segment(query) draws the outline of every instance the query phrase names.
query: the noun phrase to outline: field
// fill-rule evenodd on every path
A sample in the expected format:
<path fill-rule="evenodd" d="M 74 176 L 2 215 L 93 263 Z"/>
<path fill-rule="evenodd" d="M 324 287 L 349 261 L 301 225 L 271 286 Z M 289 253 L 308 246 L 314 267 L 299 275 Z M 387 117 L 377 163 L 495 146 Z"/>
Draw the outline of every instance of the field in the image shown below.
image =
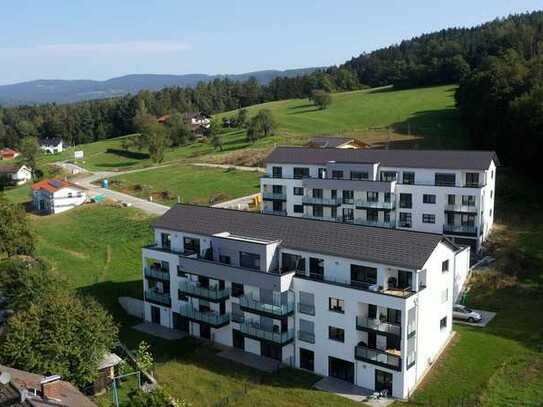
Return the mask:
<path fill-rule="evenodd" d="M 179 164 L 151 170 L 121 175 L 110 179 L 110 188 L 146 199 L 152 194 L 154 201 L 163 203 L 167 205 L 173 205 L 177 200 L 177 196 L 181 197 L 182 202 L 207 205 L 228 200 L 258 192 L 259 188 L 259 179 L 260 173 L 249 171 L 243 171 L 232 169 L 222 169 L 201 167 Z"/>

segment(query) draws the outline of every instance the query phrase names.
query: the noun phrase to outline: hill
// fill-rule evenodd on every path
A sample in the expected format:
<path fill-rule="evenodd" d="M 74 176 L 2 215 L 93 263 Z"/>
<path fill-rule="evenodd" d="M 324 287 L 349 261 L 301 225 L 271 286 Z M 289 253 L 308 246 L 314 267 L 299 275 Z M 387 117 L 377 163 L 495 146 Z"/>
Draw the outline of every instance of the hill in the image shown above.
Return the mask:
<path fill-rule="evenodd" d="M 127 75 L 103 81 L 87 80 L 38 80 L 0 86 L 0 105 L 36 104 L 41 103 L 68 103 L 119 96 L 146 90 L 156 91 L 166 87 L 193 87 L 202 82 L 207 83 L 219 78 L 226 78 L 236 81 L 246 81 L 253 77 L 261 84 L 267 84 L 277 77 L 293 77 L 310 73 L 319 68 L 300 68 L 302 69 L 278 70 L 267 70 L 236 74 L 215 75 L 197 74 L 173 75 L 147 74 Z"/>

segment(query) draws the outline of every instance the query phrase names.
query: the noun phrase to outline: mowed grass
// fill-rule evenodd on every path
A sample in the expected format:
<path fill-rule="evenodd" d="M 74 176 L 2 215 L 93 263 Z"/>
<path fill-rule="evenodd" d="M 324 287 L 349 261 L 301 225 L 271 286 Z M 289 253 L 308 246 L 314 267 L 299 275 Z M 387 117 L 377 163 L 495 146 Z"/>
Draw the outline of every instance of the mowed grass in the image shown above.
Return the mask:
<path fill-rule="evenodd" d="M 110 179 L 111 188 L 146 199 L 152 196 L 154 201 L 160 202 L 168 205 L 172 205 L 177 202 L 177 197 L 181 198 L 182 202 L 187 203 L 208 205 L 252 194 L 258 192 L 260 187 L 259 178 L 262 174 L 256 172 L 194 166 L 190 165 L 176 164 L 175 165 L 118 176 Z"/>

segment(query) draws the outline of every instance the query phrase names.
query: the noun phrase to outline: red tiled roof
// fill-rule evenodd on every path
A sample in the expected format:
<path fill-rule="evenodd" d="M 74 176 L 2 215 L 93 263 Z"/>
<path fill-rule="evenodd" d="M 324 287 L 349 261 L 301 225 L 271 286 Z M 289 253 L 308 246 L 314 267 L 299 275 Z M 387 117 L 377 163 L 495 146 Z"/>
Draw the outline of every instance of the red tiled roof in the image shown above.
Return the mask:
<path fill-rule="evenodd" d="M 0 150 L 0 155 L 5 156 L 12 156 L 17 154 L 19 153 L 15 150 L 10 148 L 3 148 L 1 149 Z"/>
<path fill-rule="evenodd" d="M 72 187 L 84 190 L 85 188 L 65 180 L 56 178 L 54 179 L 48 179 L 40 181 L 32 185 L 32 191 L 41 190 L 45 190 L 52 193 L 56 192 L 66 187 Z"/>

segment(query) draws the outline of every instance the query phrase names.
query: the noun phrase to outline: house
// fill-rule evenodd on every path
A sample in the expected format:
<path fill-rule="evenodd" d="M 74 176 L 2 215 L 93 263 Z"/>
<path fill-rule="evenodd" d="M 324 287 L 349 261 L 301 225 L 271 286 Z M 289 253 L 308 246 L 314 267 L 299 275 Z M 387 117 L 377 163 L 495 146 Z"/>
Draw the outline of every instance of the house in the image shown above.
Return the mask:
<path fill-rule="evenodd" d="M 493 151 L 463 151 L 397 150 L 278 147 L 266 158 L 267 175 L 261 178 L 261 190 L 264 202 L 263 211 L 267 213 L 375 226 L 444 234 L 459 244 L 469 246 L 477 252 L 490 233 L 494 217 L 494 200 L 497 157 Z"/>
<path fill-rule="evenodd" d="M 9 148 L 3 148 L 1 149 L 0 150 L 0 160 L 12 160 L 19 156 L 20 154 L 19 152 L 13 149 Z"/>
<path fill-rule="evenodd" d="M 155 243 L 142 249 L 145 320 L 170 328 L 183 330 L 196 337 L 270 358 L 324 376 L 331 376 L 371 390 L 386 390 L 394 397 L 407 399 L 446 346 L 452 334 L 452 308 L 455 285 L 462 283 L 468 273 L 470 250 L 456 245 L 440 234 L 361 226 L 224 209 L 177 204 L 153 223 Z"/>
<path fill-rule="evenodd" d="M 87 199 L 86 189 L 69 181 L 60 179 L 46 179 L 32 185 L 32 196 L 33 206 L 37 212 L 48 214 L 55 214 L 63 212 L 83 204 Z"/>
<path fill-rule="evenodd" d="M 0 365 L 0 406 L 13 407 L 49 407 L 53 406 L 62 407 L 96 407 L 96 404 L 84 395 L 74 386 L 68 382 L 62 381 L 59 375 L 46 377 L 36 374 Z"/>
<path fill-rule="evenodd" d="M 353 138 L 337 137 L 328 137 L 325 136 L 321 137 L 316 137 L 312 138 L 310 142 L 305 146 L 311 148 L 333 148 L 348 149 L 369 148 L 368 144 L 361 141 Z"/>
<path fill-rule="evenodd" d="M 44 152 L 48 154 L 55 154 L 59 153 L 63 151 L 63 140 L 59 137 L 50 137 L 48 138 L 44 138 L 39 140 L 40 149 Z"/>
<path fill-rule="evenodd" d="M 200 112 L 186 112 L 181 115 L 183 115 L 183 119 L 193 127 L 193 129 L 198 127 L 205 128 L 209 128 L 211 122 L 210 117 Z"/>
<path fill-rule="evenodd" d="M 7 185 L 21 185 L 26 183 L 32 179 L 32 172 L 31 168 L 26 165 L 23 164 L 19 165 L 14 165 L 0 166 L 0 184 L 2 184 L 2 179 L 4 179 Z"/>

